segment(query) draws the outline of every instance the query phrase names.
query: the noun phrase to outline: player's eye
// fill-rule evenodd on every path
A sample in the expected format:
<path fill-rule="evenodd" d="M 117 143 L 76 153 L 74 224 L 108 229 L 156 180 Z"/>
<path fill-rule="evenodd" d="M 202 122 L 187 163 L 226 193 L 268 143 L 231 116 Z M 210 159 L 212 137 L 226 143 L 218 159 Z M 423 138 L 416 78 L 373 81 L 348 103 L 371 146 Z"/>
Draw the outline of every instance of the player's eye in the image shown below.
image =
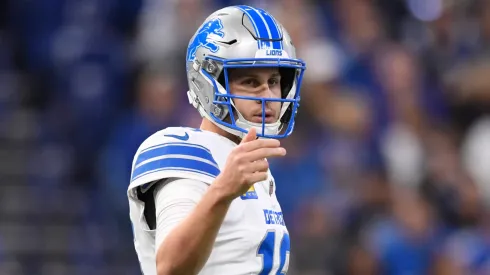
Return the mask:
<path fill-rule="evenodd" d="M 269 80 L 269 85 L 272 86 L 279 84 L 280 80 L 277 78 L 272 78 L 270 79 Z"/>
<path fill-rule="evenodd" d="M 252 78 L 248 78 L 244 80 L 241 83 L 242 85 L 251 86 L 255 87 L 260 85 L 256 79 Z"/>

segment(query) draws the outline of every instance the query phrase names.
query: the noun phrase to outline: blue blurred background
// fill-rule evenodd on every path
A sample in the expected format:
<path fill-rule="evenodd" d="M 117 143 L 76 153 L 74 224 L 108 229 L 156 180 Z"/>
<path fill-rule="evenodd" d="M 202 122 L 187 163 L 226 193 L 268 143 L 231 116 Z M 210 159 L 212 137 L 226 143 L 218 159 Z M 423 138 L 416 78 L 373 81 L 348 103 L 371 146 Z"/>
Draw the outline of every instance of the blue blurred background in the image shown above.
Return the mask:
<path fill-rule="evenodd" d="M 184 56 L 189 39 L 208 14 L 226 5 L 246 3 L 269 10 L 290 32 L 299 54 L 308 64 L 302 94 L 302 104 L 295 133 L 285 142 L 289 156 L 273 163 L 279 196 L 292 238 L 290 274 L 313 275 L 425 275 L 490 274 L 490 42 L 490 1 L 464 0 L 270 0 L 256 1 L 210 0 L 3 0 L 0 6 L 0 274 L 140 274 L 130 227 L 126 194 L 132 158 L 138 146 L 147 136 L 164 127 L 181 125 L 196 127 L 201 123 L 198 113 L 187 104 Z"/>

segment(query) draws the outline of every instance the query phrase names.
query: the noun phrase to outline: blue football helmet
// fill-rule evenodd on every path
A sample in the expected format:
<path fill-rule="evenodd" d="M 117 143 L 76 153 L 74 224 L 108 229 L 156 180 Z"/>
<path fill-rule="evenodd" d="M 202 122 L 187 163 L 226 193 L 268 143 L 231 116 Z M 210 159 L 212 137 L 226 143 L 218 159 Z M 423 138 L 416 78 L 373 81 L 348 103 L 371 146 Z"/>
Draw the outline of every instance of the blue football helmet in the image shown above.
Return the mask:
<path fill-rule="evenodd" d="M 296 57 L 295 49 L 289 35 L 283 27 L 266 11 L 248 6 L 232 6 L 218 10 L 209 16 L 191 39 L 187 51 L 187 76 L 189 87 L 188 95 L 190 103 L 197 109 L 202 116 L 208 119 L 224 130 L 241 138 L 254 126 L 257 131 L 257 136 L 265 138 L 283 138 L 289 136 L 294 128 L 294 120 L 299 106 L 301 81 L 306 67 L 304 62 Z M 228 82 L 228 68 L 249 68 L 251 67 L 277 67 L 281 75 L 281 98 L 266 98 L 234 95 L 230 93 Z M 251 100 L 262 104 L 262 110 L 263 118 L 261 123 L 248 122 L 234 106 L 234 98 Z M 273 123 L 266 123 L 264 118 L 266 102 L 279 101 L 282 105 L 279 120 Z"/>

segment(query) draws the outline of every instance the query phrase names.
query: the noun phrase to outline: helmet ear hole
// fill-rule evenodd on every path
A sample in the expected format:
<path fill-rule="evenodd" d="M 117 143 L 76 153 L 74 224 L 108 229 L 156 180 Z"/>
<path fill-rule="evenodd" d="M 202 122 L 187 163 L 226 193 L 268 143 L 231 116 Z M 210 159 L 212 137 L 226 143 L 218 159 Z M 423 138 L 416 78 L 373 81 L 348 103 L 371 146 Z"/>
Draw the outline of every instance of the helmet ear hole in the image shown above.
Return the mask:
<path fill-rule="evenodd" d="M 226 86 L 224 72 L 227 69 L 224 69 L 217 78 L 217 82 L 223 87 L 226 88 Z"/>

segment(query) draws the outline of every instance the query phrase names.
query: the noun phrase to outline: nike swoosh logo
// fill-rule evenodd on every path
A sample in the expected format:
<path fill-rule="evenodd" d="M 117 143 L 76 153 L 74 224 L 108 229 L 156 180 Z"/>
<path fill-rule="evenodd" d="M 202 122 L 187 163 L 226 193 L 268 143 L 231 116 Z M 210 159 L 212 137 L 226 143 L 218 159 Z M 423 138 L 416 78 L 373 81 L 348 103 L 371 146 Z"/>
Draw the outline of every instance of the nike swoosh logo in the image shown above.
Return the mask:
<path fill-rule="evenodd" d="M 186 134 L 182 136 L 178 135 L 167 134 L 163 136 L 174 138 L 177 139 L 184 141 L 186 141 L 190 138 L 189 137 L 188 133 L 184 133 Z"/>

